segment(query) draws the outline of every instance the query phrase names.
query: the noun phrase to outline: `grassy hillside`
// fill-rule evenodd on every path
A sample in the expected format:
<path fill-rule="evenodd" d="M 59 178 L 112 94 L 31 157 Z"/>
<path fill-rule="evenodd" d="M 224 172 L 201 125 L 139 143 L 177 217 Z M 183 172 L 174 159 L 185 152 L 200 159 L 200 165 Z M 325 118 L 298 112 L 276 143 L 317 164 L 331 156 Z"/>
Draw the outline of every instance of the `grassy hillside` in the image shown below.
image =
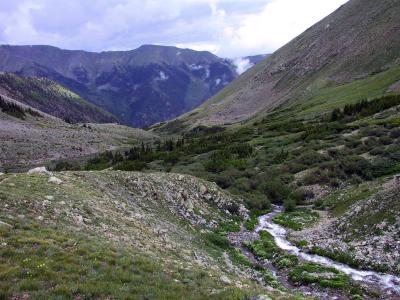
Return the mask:
<path fill-rule="evenodd" d="M 221 236 L 213 232 L 224 224 L 238 220 L 239 216 L 223 212 L 223 208 L 239 202 L 210 183 L 188 176 L 158 173 L 148 174 L 106 171 L 102 172 L 67 172 L 54 174 L 62 183 L 52 183 L 47 174 L 19 174 L 0 177 L 0 267 L 0 289 L 2 298 L 113 299 L 242 299 L 263 294 L 278 299 L 295 299 L 289 295 L 266 288 L 252 280 L 254 276 L 263 276 L 252 270 L 248 270 L 236 261 L 227 264 L 223 251 L 230 252 Z"/>
<path fill-rule="evenodd" d="M 338 212 L 352 214 L 354 202 L 367 203 L 372 196 L 396 175 L 400 173 L 400 133 L 399 129 L 400 107 L 400 96 L 396 93 L 373 99 L 383 90 L 385 80 L 398 71 L 374 75 L 384 83 L 375 85 L 363 80 L 342 87 L 343 94 L 329 88 L 325 89 L 325 97 L 331 96 L 334 102 L 327 104 L 316 96 L 309 99 L 309 105 L 278 109 L 264 118 L 230 127 L 198 127 L 184 134 L 160 143 L 131 149 L 123 160 L 115 164 L 106 157 L 87 163 L 87 168 L 95 168 L 101 160 L 104 168 L 112 166 L 116 169 L 128 170 L 133 169 L 170 171 L 192 174 L 215 182 L 221 187 L 244 198 L 247 206 L 256 215 L 261 211 L 269 208 L 270 203 L 283 204 L 287 210 L 295 213 L 282 216 L 277 222 L 294 229 L 301 229 L 303 224 L 313 225 L 317 220 L 309 212 L 297 211 L 296 207 L 307 205 L 311 208 L 324 210 L 335 218 L 339 217 Z M 357 230 L 359 236 L 372 237 L 376 233 L 361 225 L 356 227 L 346 218 L 337 220 L 333 227 L 342 222 L 342 231 L 327 247 L 347 262 L 357 260 L 357 265 L 397 273 L 397 262 L 391 255 L 396 247 L 396 240 L 385 235 L 376 235 L 374 240 L 389 252 L 374 252 L 378 258 L 372 262 L 367 255 L 360 259 L 362 251 L 368 251 L 369 244 L 347 239 Z M 395 224 L 398 217 L 398 209 L 388 214 L 398 194 L 394 189 L 370 201 L 381 201 L 380 207 L 370 211 L 370 206 L 361 204 L 359 209 L 376 227 L 380 224 Z M 336 243 L 337 239 L 342 239 L 341 249 L 328 246 Z M 352 242 L 357 243 L 357 253 L 350 252 Z M 339 207 L 330 205 L 331 201 L 342 203 Z M 370 100 L 356 101 L 370 94 Z M 321 239 L 317 232 L 314 236 L 316 240 Z M 360 191 L 353 198 L 353 191 Z M 398 232 L 398 228 L 393 227 L 393 232 Z M 343 95 L 338 99 L 332 95 Z M 177 128 L 170 127 L 171 132 Z"/>

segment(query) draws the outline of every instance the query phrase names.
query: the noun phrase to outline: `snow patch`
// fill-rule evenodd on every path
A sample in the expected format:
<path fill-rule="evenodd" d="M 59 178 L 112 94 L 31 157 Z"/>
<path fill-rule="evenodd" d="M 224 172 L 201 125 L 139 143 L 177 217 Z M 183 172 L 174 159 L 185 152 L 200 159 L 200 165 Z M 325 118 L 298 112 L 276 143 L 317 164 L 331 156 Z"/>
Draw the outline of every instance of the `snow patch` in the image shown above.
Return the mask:
<path fill-rule="evenodd" d="M 206 71 L 205 77 L 206 79 L 210 77 L 210 70 L 207 66 Z"/>
<path fill-rule="evenodd" d="M 252 64 L 248 58 L 244 58 L 238 57 L 240 58 L 236 58 L 232 61 L 236 68 L 236 72 L 240 75 L 255 65 L 253 64 Z"/>
<path fill-rule="evenodd" d="M 189 64 L 189 69 L 193 71 L 194 69 L 194 71 L 203 69 L 205 67 L 202 65 L 191 64 L 190 66 Z"/>
<path fill-rule="evenodd" d="M 222 80 L 219 78 L 218 77 L 215 81 L 216 86 L 217 85 L 221 85 L 220 84 Z"/>
<path fill-rule="evenodd" d="M 169 79 L 169 75 L 168 77 L 163 71 L 160 71 L 159 74 L 160 75 L 156 77 L 155 80 L 158 81 L 165 81 Z"/>

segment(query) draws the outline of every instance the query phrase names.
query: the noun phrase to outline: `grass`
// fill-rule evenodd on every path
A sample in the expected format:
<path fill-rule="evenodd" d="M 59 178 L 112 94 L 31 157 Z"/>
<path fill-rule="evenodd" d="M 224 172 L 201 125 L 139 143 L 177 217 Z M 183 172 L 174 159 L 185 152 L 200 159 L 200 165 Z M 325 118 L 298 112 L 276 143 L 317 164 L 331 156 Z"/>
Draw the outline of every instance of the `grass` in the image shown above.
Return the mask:
<path fill-rule="evenodd" d="M 244 268 L 252 266 L 243 255 L 231 248 L 225 236 L 220 233 L 212 233 L 207 240 L 199 233 L 200 227 L 193 229 L 186 220 L 171 213 L 162 199 L 149 197 L 137 200 L 145 190 L 142 185 L 139 193 L 135 192 L 133 173 L 109 172 L 67 172 L 55 174 L 65 182 L 61 185 L 49 184 L 47 175 L 6 175 L 0 185 L 0 220 L 10 226 L 0 223 L 0 297 L 6 299 L 26 294 L 35 299 L 68 299 L 79 297 L 86 299 L 98 298 L 133 299 L 242 299 L 262 293 L 269 293 L 256 283 L 238 278 L 236 274 L 229 274 L 233 284 L 225 284 L 219 279 L 225 267 L 221 254 L 226 250 L 234 263 Z M 224 230 L 235 229 L 234 223 L 228 219 L 215 217 L 221 213 L 209 204 L 201 208 L 208 213 L 207 218 L 216 218 Z M 217 268 L 211 269 L 195 262 L 196 255 Z M 84 224 L 72 224 L 71 215 L 82 215 Z M 235 284 L 239 279 L 246 287 L 239 289 Z M 157 233 L 156 228 L 166 228 L 166 233 Z M 158 176 L 156 184 L 164 184 Z M 143 174 L 140 178 L 150 182 L 152 178 L 145 179 Z"/>
<path fill-rule="evenodd" d="M 368 99 L 383 95 L 389 86 L 400 79 L 400 68 L 395 68 L 390 70 L 362 79 L 338 86 L 322 88 L 317 91 L 318 92 L 307 99 L 302 99 L 301 105 L 297 102 L 293 102 L 284 107 L 286 110 L 295 111 L 301 116 L 310 117 L 333 109 L 337 107 L 342 107 L 347 104 L 353 104 L 363 99 Z"/>
<path fill-rule="evenodd" d="M 350 279 L 347 275 L 333 268 L 329 267 L 322 266 L 314 263 L 301 263 L 295 267 L 289 274 L 289 277 L 293 282 L 305 284 L 309 284 L 316 283 L 323 287 L 336 288 L 342 289 L 350 287 Z"/>
<path fill-rule="evenodd" d="M 309 209 L 303 208 L 297 208 L 295 211 L 285 212 L 282 213 L 273 219 L 274 223 L 290 228 L 294 230 L 301 230 L 314 224 L 319 220 L 319 214 L 316 212 Z"/>
<path fill-rule="evenodd" d="M 0 249 L 1 277 L 0 284 L 1 296 L 5 299 L 18 294 L 27 293 L 33 298 L 49 298 L 70 299 L 79 295 L 85 298 L 103 298 L 110 297 L 122 299 L 136 299 L 140 298 L 159 299 L 203 299 L 209 297 L 208 290 L 212 288 L 222 289 L 220 285 L 207 273 L 201 270 L 185 270 L 165 262 L 157 261 L 152 257 L 147 257 L 129 249 L 110 244 L 105 241 L 78 234 L 71 234 L 52 228 L 45 228 L 34 222 L 24 222 L 20 224 L 14 224 L 14 229 L 10 230 L 2 228 L 1 233 L 2 246 Z M 225 288 L 212 297 L 216 299 L 226 299 L 226 297 L 234 299 L 242 299 L 247 293 L 234 288 Z"/>
<path fill-rule="evenodd" d="M 288 254 L 283 251 L 276 245 L 272 236 L 268 232 L 262 231 L 260 233 L 260 240 L 252 242 L 245 242 L 244 245 L 260 258 L 270 260 L 274 266 L 280 269 L 288 270 L 289 274 L 289 279 L 296 283 L 303 284 L 309 284 L 314 283 L 318 284 L 322 287 L 336 288 L 348 290 L 351 286 L 349 277 L 343 273 L 334 268 L 328 267 L 313 263 L 308 263 L 300 262 L 297 256 Z"/>
<path fill-rule="evenodd" d="M 335 261 L 340 262 L 355 268 L 360 268 L 360 262 L 355 259 L 350 253 L 346 253 L 335 251 L 331 251 L 324 249 L 316 247 L 313 247 L 311 250 L 312 253 L 322 256 L 330 258 Z"/>
<path fill-rule="evenodd" d="M 260 240 L 257 240 L 253 242 L 249 242 L 245 241 L 244 246 L 248 248 L 250 250 L 257 256 L 261 258 L 270 260 L 271 259 L 277 256 L 282 254 L 282 252 L 278 246 L 276 244 L 272 236 L 266 231 L 261 231 L 259 232 L 260 236 Z"/>

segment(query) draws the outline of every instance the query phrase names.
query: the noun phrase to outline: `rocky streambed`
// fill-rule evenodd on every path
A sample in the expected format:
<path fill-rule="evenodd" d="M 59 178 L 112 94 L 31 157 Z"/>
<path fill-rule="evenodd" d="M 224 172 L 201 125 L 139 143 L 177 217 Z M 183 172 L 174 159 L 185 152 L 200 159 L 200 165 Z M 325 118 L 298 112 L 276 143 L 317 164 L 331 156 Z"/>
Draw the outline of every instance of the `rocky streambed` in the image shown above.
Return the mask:
<path fill-rule="evenodd" d="M 305 285 L 299 285 L 292 282 L 288 279 L 289 270 L 276 269 L 271 262 L 257 257 L 243 245 L 244 241 L 253 241 L 259 238 L 259 232 L 266 231 L 272 236 L 277 246 L 286 253 L 297 256 L 300 262 L 309 262 L 316 263 L 320 265 L 334 268 L 350 277 L 356 283 L 365 289 L 371 292 L 371 299 L 377 298 L 382 299 L 400 299 L 400 278 L 393 275 L 369 271 L 359 270 L 322 256 L 308 253 L 294 245 L 286 238 L 287 230 L 283 227 L 273 222 L 273 218 L 282 212 L 282 208 L 277 206 L 273 206 L 273 211 L 258 218 L 259 223 L 252 233 L 243 229 L 240 233 L 231 233 L 228 237 L 232 245 L 241 250 L 242 254 L 246 256 L 254 265 L 260 266 L 269 270 L 273 273 L 284 287 L 290 290 L 301 292 L 305 295 L 317 297 L 321 299 L 352 299 L 344 291 L 327 288 L 323 288 L 315 284 Z"/>

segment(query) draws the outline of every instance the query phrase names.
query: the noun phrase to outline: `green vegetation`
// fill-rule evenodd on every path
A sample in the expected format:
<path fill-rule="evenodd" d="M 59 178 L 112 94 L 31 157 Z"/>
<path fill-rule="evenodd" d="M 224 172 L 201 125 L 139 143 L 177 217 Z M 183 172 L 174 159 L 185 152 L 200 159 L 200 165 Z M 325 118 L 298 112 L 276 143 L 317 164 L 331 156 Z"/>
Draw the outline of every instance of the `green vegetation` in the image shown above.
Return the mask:
<path fill-rule="evenodd" d="M 297 208 L 296 210 L 288 212 L 284 212 L 279 215 L 273 219 L 273 222 L 292 229 L 295 230 L 301 230 L 315 223 L 319 220 L 319 214 L 316 212 L 309 209 L 301 208 Z"/>
<path fill-rule="evenodd" d="M 111 245 L 104 241 L 91 238 L 81 235 L 63 233 L 56 229 L 43 227 L 36 223 L 25 222 L 20 224 L 15 224 L 15 229 L 0 228 L 2 243 L 8 245 L 0 247 L 0 263 L 2 267 L 0 286 L 1 298 L 8 298 L 18 294 L 27 293 L 34 298 L 53 298 L 66 299 L 80 296 L 87 298 L 105 298 L 110 296 L 122 299 L 142 297 L 154 299 L 196 299 L 208 297 L 206 289 L 219 286 L 201 270 L 195 271 L 181 270 L 171 265 L 164 268 L 152 258 L 136 254 L 131 250 Z M 236 289 L 228 289 L 212 297 L 216 299 L 242 299 L 247 293 Z"/>
<path fill-rule="evenodd" d="M 32 116 L 38 117 L 42 116 L 37 112 L 29 108 L 23 108 L 19 105 L 15 103 L 8 101 L 6 101 L 1 95 L 0 97 L 0 107 L 1 111 L 7 114 L 20 119 L 25 119 L 25 117 L 27 113 Z"/>
<path fill-rule="evenodd" d="M 340 262 L 355 268 L 360 268 L 360 262 L 355 259 L 350 253 L 346 253 L 335 251 L 329 251 L 321 248 L 315 247 L 314 246 L 311 250 L 312 253 L 322 256 L 330 258 L 333 260 Z"/>
<path fill-rule="evenodd" d="M 249 218 L 245 223 L 245 228 L 250 231 L 253 231 L 258 224 L 258 217 L 267 214 L 272 211 L 270 209 L 260 210 L 256 209 L 252 209 L 250 212 L 250 214 Z"/>
<path fill-rule="evenodd" d="M 339 109 L 334 109 L 331 115 L 331 121 L 337 121 L 346 117 L 350 117 L 355 116 L 359 118 L 366 117 L 370 116 L 393 107 L 400 105 L 400 95 L 394 94 L 395 95 L 390 95 L 377 98 L 369 101 L 364 99 L 354 104 L 348 104 L 344 106 L 343 110 Z"/>
<path fill-rule="evenodd" d="M 271 259 L 277 256 L 277 255 L 281 255 L 282 253 L 280 249 L 275 243 L 273 238 L 268 232 L 264 231 L 259 232 L 260 236 L 260 240 L 259 240 L 252 242 L 245 242 L 244 245 L 256 255 L 261 258 L 266 259 Z"/>
<path fill-rule="evenodd" d="M 346 275 L 335 269 L 330 267 L 325 267 L 318 264 L 310 263 L 300 263 L 297 257 L 298 256 L 286 254 L 281 250 L 278 247 L 275 243 L 272 236 L 268 232 L 262 231 L 260 233 L 260 240 L 252 242 L 245 242 L 244 245 L 251 250 L 254 254 L 263 259 L 267 259 L 271 261 L 276 268 L 281 269 L 285 269 L 289 270 L 289 278 L 294 282 L 304 284 L 316 283 L 324 287 L 349 289 L 350 285 L 350 278 Z"/>
<path fill-rule="evenodd" d="M 311 185 L 325 186 L 334 190 L 349 184 L 357 184 L 400 172 L 400 149 L 398 145 L 400 138 L 398 127 L 393 123 L 392 115 L 396 113 L 397 96 L 391 95 L 366 102 L 343 101 L 346 109 L 336 107 L 335 112 L 346 113 L 361 111 L 354 116 L 350 115 L 333 121 L 329 113 L 321 116 L 310 114 L 305 119 L 286 114 L 293 109 L 289 106 L 285 112 L 278 109 L 266 118 L 252 123 L 248 122 L 240 126 L 228 128 L 199 126 L 172 138 L 151 144 L 142 144 L 112 158 L 108 152 L 89 161 L 85 169 L 90 170 L 97 170 L 111 167 L 120 170 L 151 170 L 171 172 L 186 173 L 215 182 L 221 187 L 245 199 L 248 208 L 252 210 L 268 210 L 271 203 L 283 205 L 287 212 L 294 211 L 297 205 L 304 203 L 315 196 L 304 187 Z M 386 113 L 388 107 L 391 113 L 377 119 L 370 116 L 372 112 Z M 248 228 L 252 228 L 256 222 L 253 217 L 247 224 Z"/>
<path fill-rule="evenodd" d="M 62 119 L 68 123 L 89 122 L 115 122 L 116 120 L 114 116 L 98 107 L 86 101 L 70 91 L 56 83 L 48 79 L 35 77 L 22 77 L 10 73 L 0 74 L 0 85 L 5 92 L 7 96 L 22 103 L 46 113 Z M 16 114 L 20 118 L 24 117 L 22 113 L 16 111 L 15 108 L 9 108 L 9 112 Z M 36 111 L 28 109 L 23 110 L 34 116 L 40 116 Z"/>
<path fill-rule="evenodd" d="M 348 276 L 342 273 L 334 268 L 329 267 L 325 267 L 314 263 L 301 263 L 295 267 L 289 274 L 289 278 L 293 281 L 299 283 L 305 284 L 316 283 L 323 287 L 336 288 L 349 288 L 350 280 Z"/>
<path fill-rule="evenodd" d="M 242 299 L 266 292 L 249 281 L 245 281 L 251 288 L 237 289 L 234 284 L 227 284 L 219 280 L 223 268 L 222 253 L 227 251 L 233 263 L 243 267 L 252 267 L 246 258 L 228 244 L 224 231 L 237 229 L 236 222 L 222 217 L 221 212 L 210 204 L 204 203 L 197 204 L 208 214 L 204 218 L 220 220 L 221 228 L 205 236 L 189 226 L 188 220 L 170 213 L 178 210 L 179 205 L 173 209 L 168 207 L 169 203 L 157 196 L 143 197 L 141 193 L 150 187 L 135 184 L 139 178 L 153 187 L 170 182 L 172 178 L 163 179 L 163 175 L 150 175 L 119 172 L 63 172 L 56 175 L 66 183 L 61 185 L 49 184 L 47 175 L 18 174 L 14 176 L 3 176 L 7 180 L 0 182 L 0 198 L 3 208 L 0 212 L 0 289 L 2 298 L 21 297 L 26 294 L 33 298 L 47 298 L 69 299 L 77 297 L 85 298 L 152 299 Z M 218 270 L 209 270 L 197 264 L 192 264 L 197 253 L 207 261 L 211 261 L 218 266 Z M 154 232 L 154 228 L 169 228 L 165 233 Z M 139 245 L 147 245 L 150 249 L 143 249 Z M 132 197 L 142 199 L 132 202 Z M 154 213 L 161 217 L 154 220 Z M 238 278 L 232 275 L 232 282 Z M 184 188 L 185 182 L 179 181 Z M 216 291 L 210 295 L 210 290 Z"/>

